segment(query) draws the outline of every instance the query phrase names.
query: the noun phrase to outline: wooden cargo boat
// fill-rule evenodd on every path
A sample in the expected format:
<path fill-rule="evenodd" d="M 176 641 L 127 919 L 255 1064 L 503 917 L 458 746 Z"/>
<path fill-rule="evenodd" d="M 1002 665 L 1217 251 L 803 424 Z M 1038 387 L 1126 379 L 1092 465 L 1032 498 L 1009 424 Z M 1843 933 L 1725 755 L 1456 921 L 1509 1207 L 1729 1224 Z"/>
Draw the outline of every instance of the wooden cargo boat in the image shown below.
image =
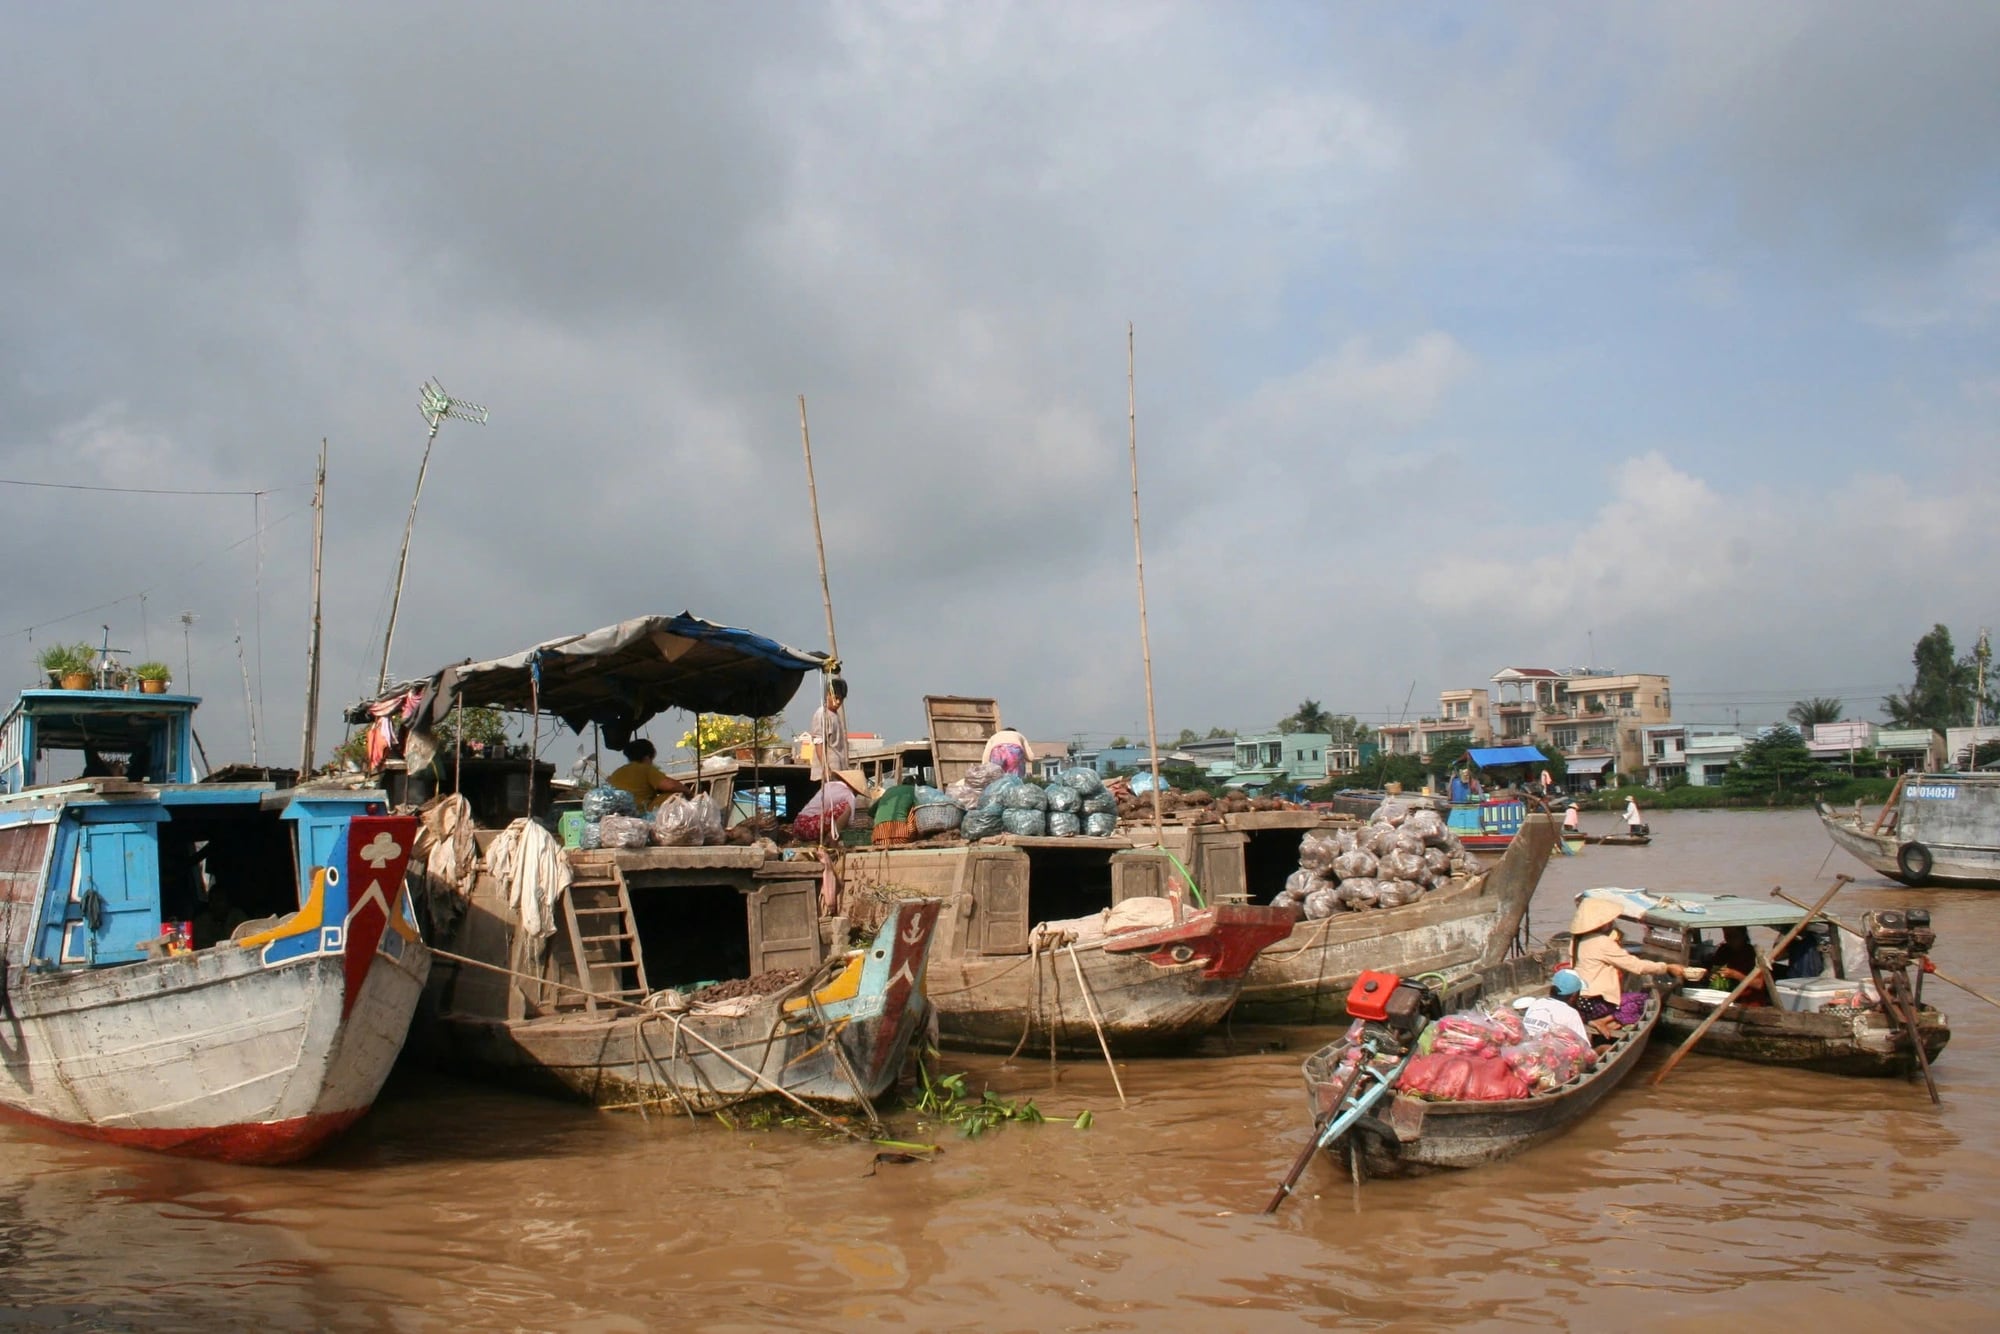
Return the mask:
<path fill-rule="evenodd" d="M 1663 1011 L 1659 995 L 1651 992 L 1641 1022 L 1627 1026 L 1614 1043 L 1599 1050 L 1596 1063 L 1559 1088 L 1516 1099 L 1485 1101 L 1427 1101 L 1394 1095 L 1355 1119 L 1343 1138 L 1327 1147 L 1347 1165 L 1350 1152 L 1366 1173 L 1378 1176 L 1408 1176 L 1475 1167 L 1507 1158 L 1563 1133 L 1594 1109 L 1635 1070 Z M 1330 1111 L 1340 1092 L 1334 1076 L 1349 1045 L 1345 1037 L 1308 1057 L 1303 1068 L 1309 1111 L 1316 1123 Z M 1509 1002 L 1514 996 L 1546 991 L 1547 968 L 1533 961 L 1520 961 L 1495 970 L 1478 997 L 1489 1005 Z"/>
<path fill-rule="evenodd" d="M 1339 913 L 1323 920 L 1299 920 L 1281 940 L 1265 949 L 1251 966 L 1235 1009 L 1236 1018 L 1259 1022 L 1326 1022 L 1344 1017 L 1344 998 L 1362 970 L 1381 970 L 1408 976 L 1430 973 L 1456 974 L 1499 962 L 1515 935 L 1557 840 L 1557 826 L 1551 816 L 1531 815 L 1499 863 L 1484 873 L 1450 883 L 1403 907 Z M 1270 858 L 1258 857 L 1265 876 L 1242 888 L 1249 901 L 1268 900 L 1283 885 Z M 1291 863 L 1296 866 L 1298 837 L 1289 831 Z"/>
<path fill-rule="evenodd" d="M 1708 1055 L 1850 1076 L 1914 1077 L 1920 1073 L 1915 1047 L 1907 1031 L 1895 1023 L 1872 996 L 1872 980 L 1839 976 L 1842 959 L 1835 957 L 1831 971 L 1811 983 L 1778 978 L 1776 1004 L 1727 1006 L 1705 1033 L 1698 1050 Z M 1645 930 L 1638 954 L 1673 963 L 1703 965 L 1724 927 L 1788 929 L 1806 917 L 1804 910 L 1787 904 L 1725 894 L 1595 890 L 1585 895 L 1611 897 L 1626 907 L 1625 917 Z M 1684 986 L 1666 994 L 1659 1034 L 1678 1045 L 1709 1017 L 1726 992 Z M 1947 1016 L 1923 1002 L 1916 994 L 1919 1032 L 1927 1061 L 1936 1061 L 1951 1037 Z M 1842 1003 L 1820 1008 L 1829 999 Z"/>
<path fill-rule="evenodd" d="M 381 793 L 193 783 L 191 695 L 26 691 L 0 727 L 0 787 L 0 973 L 0 1106 L 16 1118 L 111 1143 L 239 1162 L 283 1162 L 303 1157 L 368 1111 L 402 1047 L 430 965 L 402 884 L 416 821 L 385 815 Z M 87 748 L 98 761 L 117 753 L 135 774 L 38 786 L 50 754 Z"/>
<path fill-rule="evenodd" d="M 562 850 L 539 825 L 517 820 L 506 836 L 487 829 L 472 836 L 483 856 L 461 888 L 425 879 L 443 961 L 428 1031 L 443 1064 L 467 1073 L 609 1106 L 666 1102 L 696 1111 L 769 1094 L 862 1107 L 889 1089 L 928 1016 L 924 979 L 939 910 L 935 901 L 899 903 L 861 950 L 849 950 L 847 922 L 820 916 L 822 865 L 810 849 L 781 852 L 769 844 Z M 493 660 L 462 664 L 397 689 L 419 695 L 404 750 L 427 751 L 430 731 L 460 704 L 553 714 L 580 731 L 595 725 L 618 741 L 667 708 L 761 716 L 781 712 L 808 672 L 825 668 L 826 658 L 684 614 L 639 618 Z M 718 981 L 739 982 L 728 1000 L 712 1003 L 701 994 Z M 503 836 L 519 841 L 495 867 L 494 845 Z M 546 919 L 534 882 L 548 882 Z"/>
<path fill-rule="evenodd" d="M 928 1017 L 923 980 L 939 905 L 932 899 L 895 904 L 866 949 L 837 954 L 800 981 L 766 992 L 709 1003 L 677 992 L 662 993 L 651 1002 L 604 1003 L 592 992 L 581 1008 L 555 1008 L 528 1018 L 483 1018 L 455 1011 L 440 1019 L 455 1064 L 522 1087 L 579 1097 L 601 1106 L 665 1105 L 702 1113 L 781 1091 L 795 1098 L 865 1110 L 895 1084 L 912 1041 Z M 604 966 L 586 965 L 587 975 Z"/>
<path fill-rule="evenodd" d="M 1876 816 L 1865 815 L 1858 805 L 1851 811 L 1837 812 L 1822 803 L 1816 809 L 1830 840 L 1880 874 L 1915 887 L 1929 884 L 2000 889 L 2000 773 L 1949 773 L 1904 776 Z"/>

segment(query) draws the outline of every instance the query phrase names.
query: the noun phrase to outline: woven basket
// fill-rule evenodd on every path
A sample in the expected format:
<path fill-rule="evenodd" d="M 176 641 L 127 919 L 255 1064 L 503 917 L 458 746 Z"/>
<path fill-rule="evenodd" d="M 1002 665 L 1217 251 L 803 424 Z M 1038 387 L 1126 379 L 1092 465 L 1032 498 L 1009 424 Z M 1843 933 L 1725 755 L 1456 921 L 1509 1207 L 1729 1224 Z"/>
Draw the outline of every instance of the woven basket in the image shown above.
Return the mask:
<path fill-rule="evenodd" d="M 928 835 L 947 832 L 958 828 L 965 812 L 955 803 L 917 805 L 911 818 L 917 835 Z"/>

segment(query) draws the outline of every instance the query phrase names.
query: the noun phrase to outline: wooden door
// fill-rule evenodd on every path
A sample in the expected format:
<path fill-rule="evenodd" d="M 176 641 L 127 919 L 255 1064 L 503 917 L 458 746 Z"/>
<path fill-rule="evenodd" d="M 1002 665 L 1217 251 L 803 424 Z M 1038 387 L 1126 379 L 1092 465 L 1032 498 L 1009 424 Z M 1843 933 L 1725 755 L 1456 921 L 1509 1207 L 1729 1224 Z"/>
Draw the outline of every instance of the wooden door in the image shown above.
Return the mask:
<path fill-rule="evenodd" d="M 1010 849 L 973 849 L 968 851 L 962 888 L 972 901 L 972 940 L 977 951 L 986 955 L 1015 955 L 1028 953 L 1029 901 L 1029 861 L 1026 854 Z"/>
<path fill-rule="evenodd" d="M 786 881 L 765 886 L 747 896 L 751 969 L 753 974 L 783 968 L 809 970 L 821 960 L 817 897 L 818 881 Z"/>

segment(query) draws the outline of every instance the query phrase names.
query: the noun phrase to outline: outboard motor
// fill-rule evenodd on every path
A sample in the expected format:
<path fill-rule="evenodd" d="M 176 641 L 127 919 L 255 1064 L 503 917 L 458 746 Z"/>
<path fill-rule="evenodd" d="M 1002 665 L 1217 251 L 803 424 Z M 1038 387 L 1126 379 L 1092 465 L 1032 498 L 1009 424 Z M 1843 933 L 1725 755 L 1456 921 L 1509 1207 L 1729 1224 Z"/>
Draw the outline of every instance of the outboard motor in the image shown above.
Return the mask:
<path fill-rule="evenodd" d="M 1386 972 L 1364 971 L 1349 992 L 1345 1007 L 1354 1019 L 1393 1038 L 1399 1046 L 1413 1041 L 1429 1022 L 1442 1015 L 1442 1002 L 1437 992 L 1427 985 Z"/>

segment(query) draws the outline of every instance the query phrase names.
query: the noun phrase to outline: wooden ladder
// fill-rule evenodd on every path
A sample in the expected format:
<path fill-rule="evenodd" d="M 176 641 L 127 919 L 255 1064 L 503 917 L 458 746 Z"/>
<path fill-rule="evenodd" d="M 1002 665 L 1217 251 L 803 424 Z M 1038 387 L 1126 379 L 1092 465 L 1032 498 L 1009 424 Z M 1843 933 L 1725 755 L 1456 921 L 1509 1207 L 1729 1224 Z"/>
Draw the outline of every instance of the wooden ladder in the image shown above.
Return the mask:
<path fill-rule="evenodd" d="M 572 863 L 573 881 L 562 902 L 579 986 L 592 995 L 581 997 L 582 1007 L 593 1012 L 601 1007 L 598 997 L 609 997 L 637 1003 L 649 994 L 644 964 L 627 884 L 617 863 L 605 862 Z M 578 998 L 572 996 L 557 1004 L 557 1008 L 576 1008 Z"/>

